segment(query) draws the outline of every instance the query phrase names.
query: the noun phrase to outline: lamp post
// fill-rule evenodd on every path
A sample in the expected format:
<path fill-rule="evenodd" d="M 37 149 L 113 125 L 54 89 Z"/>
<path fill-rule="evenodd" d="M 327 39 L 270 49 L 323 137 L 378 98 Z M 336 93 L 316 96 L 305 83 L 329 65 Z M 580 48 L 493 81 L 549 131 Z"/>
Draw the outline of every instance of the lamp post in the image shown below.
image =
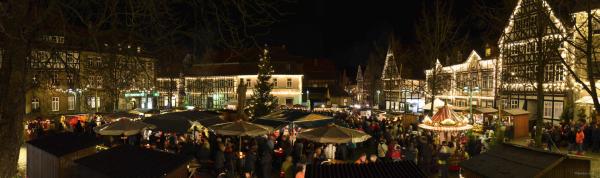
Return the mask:
<path fill-rule="evenodd" d="M 379 97 L 381 92 L 379 91 L 381 90 L 378 90 L 376 91 L 377 95 L 377 104 L 376 102 L 377 109 L 379 109 L 380 101 Z"/>
<path fill-rule="evenodd" d="M 306 97 L 307 103 L 307 107 L 310 112 L 311 105 L 310 104 L 310 99 L 309 95 L 310 93 L 308 89 L 307 89 L 306 93 L 307 95 L 307 99 Z"/>
<path fill-rule="evenodd" d="M 468 92 L 469 94 L 469 103 L 470 115 L 469 119 L 470 117 L 470 122 L 473 122 L 473 111 L 472 100 L 472 96 L 473 92 L 479 92 L 479 87 L 475 87 L 471 88 L 472 87 L 465 86 L 464 88 L 464 92 Z"/>

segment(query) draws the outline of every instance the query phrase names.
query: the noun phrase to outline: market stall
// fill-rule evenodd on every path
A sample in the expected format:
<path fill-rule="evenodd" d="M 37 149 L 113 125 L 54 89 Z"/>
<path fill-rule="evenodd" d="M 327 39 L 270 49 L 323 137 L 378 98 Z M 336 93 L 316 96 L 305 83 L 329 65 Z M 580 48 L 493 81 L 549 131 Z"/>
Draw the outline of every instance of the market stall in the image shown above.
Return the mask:
<path fill-rule="evenodd" d="M 507 128 L 507 132 L 512 132 L 508 134 L 512 136 L 514 138 L 520 138 L 529 136 L 529 112 L 525 110 L 521 109 L 507 109 L 503 111 L 505 115 L 502 119 L 503 124 L 504 123 Z"/>
<path fill-rule="evenodd" d="M 486 107 L 484 108 L 475 108 L 473 112 L 473 117 L 474 121 L 473 128 L 474 126 L 473 131 L 479 133 L 483 133 L 484 128 L 486 128 L 490 126 L 492 121 L 494 120 L 494 117 L 497 117 L 498 110 L 494 108 Z"/>
<path fill-rule="evenodd" d="M 25 145 L 27 149 L 27 177 L 46 177 L 50 178 L 67 177 L 75 177 L 73 171 L 74 165 L 73 161 L 80 158 L 96 153 L 96 146 L 100 144 L 100 140 L 93 136 L 77 134 L 66 132 L 39 138 L 28 141 Z"/>

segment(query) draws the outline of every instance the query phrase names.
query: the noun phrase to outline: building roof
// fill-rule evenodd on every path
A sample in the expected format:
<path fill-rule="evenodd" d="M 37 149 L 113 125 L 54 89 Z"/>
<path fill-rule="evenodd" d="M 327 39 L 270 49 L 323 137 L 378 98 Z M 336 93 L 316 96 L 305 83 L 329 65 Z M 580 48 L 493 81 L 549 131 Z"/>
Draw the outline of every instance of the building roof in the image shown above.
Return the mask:
<path fill-rule="evenodd" d="M 489 113 L 494 113 L 498 111 L 497 109 L 489 107 L 484 107 L 486 108 L 475 108 L 475 109 L 477 112 L 486 114 Z"/>
<path fill-rule="evenodd" d="M 523 178 L 538 177 L 544 174 L 548 171 L 556 166 L 565 159 L 578 159 L 580 158 L 569 157 L 568 155 L 533 149 L 511 144 L 500 144 L 486 152 L 461 163 L 461 167 L 467 170 L 471 171 L 484 177 L 493 178 L 504 178 L 508 177 L 515 178 Z"/>
<path fill-rule="evenodd" d="M 28 141 L 27 143 L 55 156 L 59 157 L 87 148 L 100 144 L 100 140 L 93 136 L 87 135 L 82 135 L 71 133 L 59 133 L 57 134 L 51 135 Z"/>
<path fill-rule="evenodd" d="M 507 114 L 515 116 L 516 115 L 520 115 L 529 114 L 529 112 L 525 110 L 521 109 L 507 109 L 503 111 L 507 113 Z"/>
<path fill-rule="evenodd" d="M 193 65 L 190 70 L 186 74 L 186 76 L 223 76 L 246 75 L 256 75 L 258 72 L 258 66 L 257 62 L 248 62 L 246 63 L 221 63 L 199 64 Z M 301 66 L 293 63 L 287 62 L 272 62 L 274 70 L 274 74 L 280 74 L 299 75 L 303 74 Z"/>
<path fill-rule="evenodd" d="M 318 58 L 319 59 L 303 60 L 303 68 L 305 75 L 306 80 L 331 80 L 336 81 L 340 79 L 340 75 L 337 70 L 335 66 L 335 63 L 331 60 L 330 59 Z"/>
<path fill-rule="evenodd" d="M 392 178 L 407 177 L 416 178 L 427 177 L 425 173 L 416 166 L 414 162 L 410 161 L 397 161 L 395 162 L 383 162 L 364 164 L 345 163 L 341 164 L 321 165 L 317 166 L 309 165 L 306 171 L 306 177 L 311 178 L 326 178 L 333 177 L 356 178 L 364 178 L 368 177 L 373 178 Z"/>
<path fill-rule="evenodd" d="M 341 86 L 337 85 L 335 85 L 330 87 L 329 88 L 329 93 L 331 97 L 350 97 L 350 94 L 344 90 Z"/>
<path fill-rule="evenodd" d="M 124 145 L 107 150 L 76 160 L 75 163 L 80 167 L 89 170 L 87 172 L 108 177 L 161 177 L 187 163 L 191 160 L 191 158 L 179 155 L 137 147 L 126 145 Z"/>

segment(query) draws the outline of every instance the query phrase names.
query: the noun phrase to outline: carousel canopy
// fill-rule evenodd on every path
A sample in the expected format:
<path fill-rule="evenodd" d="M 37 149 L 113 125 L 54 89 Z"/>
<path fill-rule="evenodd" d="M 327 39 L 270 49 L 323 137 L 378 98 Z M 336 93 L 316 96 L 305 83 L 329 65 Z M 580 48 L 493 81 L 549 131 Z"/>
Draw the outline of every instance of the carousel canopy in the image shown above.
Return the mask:
<path fill-rule="evenodd" d="M 437 98 L 436 98 L 433 103 L 434 107 L 435 108 L 439 108 L 447 105 L 445 102 Z M 431 108 L 431 103 L 428 103 L 424 105 L 423 109 L 428 110 Z M 452 106 L 450 105 L 448 103 L 448 106 Z"/>
<path fill-rule="evenodd" d="M 310 128 L 318 127 L 327 125 L 334 122 L 333 117 L 324 115 L 307 112 L 301 111 L 278 111 L 254 120 L 253 123 L 269 126 L 275 128 L 280 128 L 293 123 L 293 124 L 301 127 Z"/>
<path fill-rule="evenodd" d="M 428 117 L 423 120 L 422 124 L 419 124 L 419 127 L 430 130 L 445 131 L 459 131 L 472 129 L 472 126 L 468 124 L 468 119 L 462 115 L 458 114 L 450 109 L 448 105 L 442 107 L 438 110 L 436 114 L 429 118 Z"/>

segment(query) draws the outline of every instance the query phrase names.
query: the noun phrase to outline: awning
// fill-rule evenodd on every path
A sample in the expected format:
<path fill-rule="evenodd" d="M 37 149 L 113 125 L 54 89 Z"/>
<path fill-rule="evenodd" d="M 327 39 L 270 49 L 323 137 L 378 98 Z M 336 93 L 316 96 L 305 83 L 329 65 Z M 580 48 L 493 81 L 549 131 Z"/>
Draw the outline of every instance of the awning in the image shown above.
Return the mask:
<path fill-rule="evenodd" d="M 469 107 L 463 107 L 454 106 L 450 107 L 452 110 L 457 111 L 466 111 L 470 109 Z"/>
<path fill-rule="evenodd" d="M 513 116 L 520 115 L 529 114 L 529 112 L 525 110 L 521 109 L 507 109 L 503 111 L 508 114 Z"/>
<path fill-rule="evenodd" d="M 255 123 L 270 126 L 274 128 L 280 128 L 292 123 L 297 126 L 308 128 L 318 127 L 327 125 L 334 122 L 333 117 L 319 114 L 312 113 L 301 111 L 278 111 L 259 118 L 251 122 Z"/>
<path fill-rule="evenodd" d="M 490 113 L 494 113 L 498 112 L 498 110 L 494 108 L 487 107 L 485 108 L 475 108 L 475 110 L 479 113 L 487 114 Z"/>

